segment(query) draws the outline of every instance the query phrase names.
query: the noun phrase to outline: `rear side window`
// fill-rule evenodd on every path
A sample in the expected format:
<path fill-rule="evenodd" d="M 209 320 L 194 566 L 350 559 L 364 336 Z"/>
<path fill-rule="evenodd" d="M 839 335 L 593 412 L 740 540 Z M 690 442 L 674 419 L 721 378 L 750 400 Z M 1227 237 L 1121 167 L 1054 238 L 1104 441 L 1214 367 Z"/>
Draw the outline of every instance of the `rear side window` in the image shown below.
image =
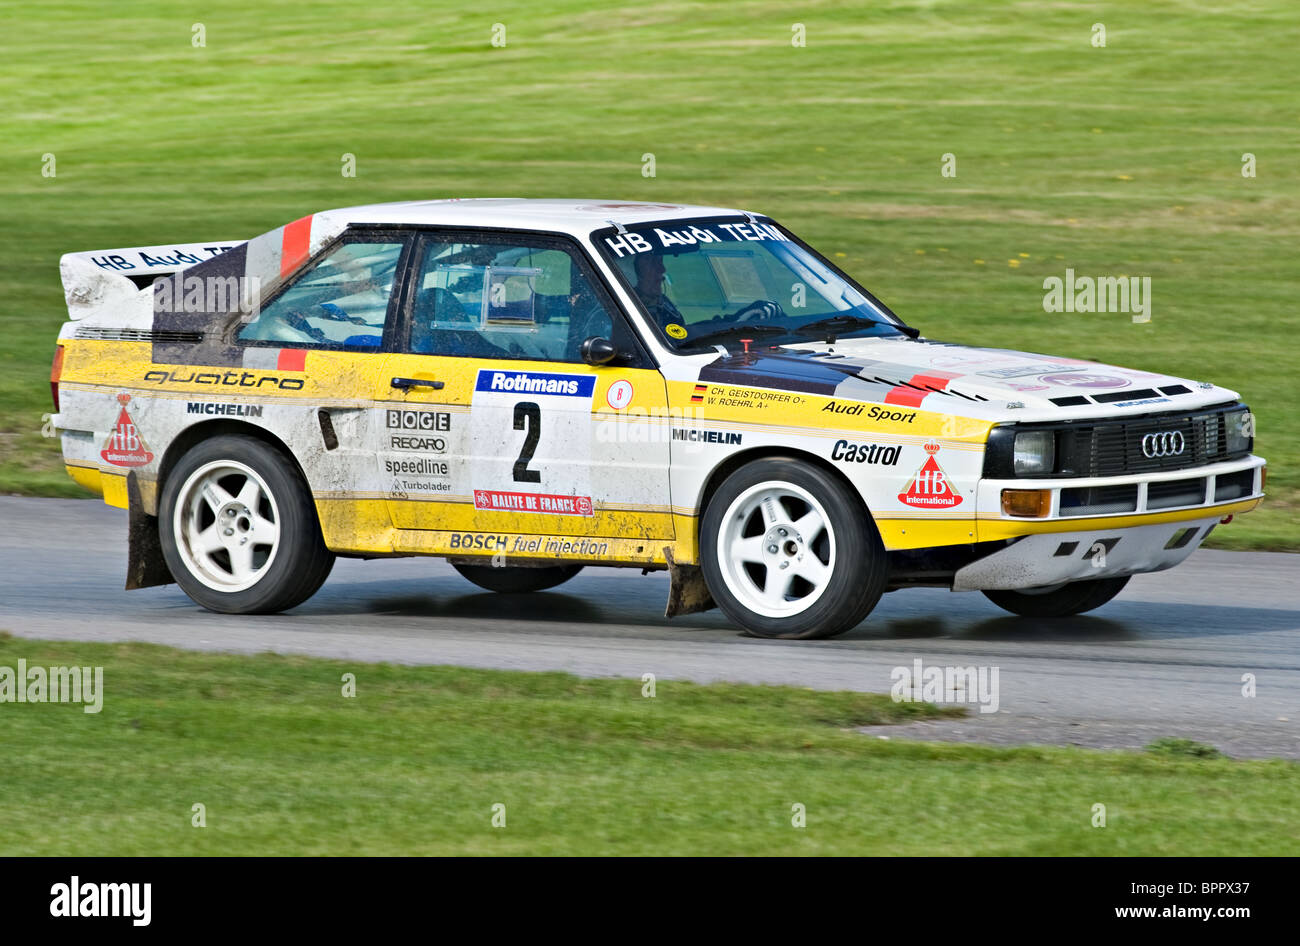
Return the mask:
<path fill-rule="evenodd" d="M 379 349 L 382 343 L 395 281 L 406 242 L 391 237 L 381 241 L 345 237 L 342 243 L 311 264 L 284 290 L 239 331 L 238 338 L 243 342 L 286 344 L 324 348 Z"/>
<path fill-rule="evenodd" d="M 614 334 L 614 320 L 574 254 L 551 238 L 522 234 L 498 237 L 498 242 L 460 242 L 460 237 L 430 233 L 420 250 L 410 326 L 409 349 L 413 353 L 484 358 L 512 358 L 580 363 L 582 341 L 593 336 L 609 337 Z"/>

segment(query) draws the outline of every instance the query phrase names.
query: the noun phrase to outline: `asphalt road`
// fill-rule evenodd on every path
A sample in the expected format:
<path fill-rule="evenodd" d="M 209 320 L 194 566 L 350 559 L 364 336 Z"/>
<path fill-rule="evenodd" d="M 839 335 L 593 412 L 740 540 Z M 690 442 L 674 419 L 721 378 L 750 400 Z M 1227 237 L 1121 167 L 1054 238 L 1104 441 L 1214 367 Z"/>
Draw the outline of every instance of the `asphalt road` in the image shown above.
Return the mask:
<path fill-rule="evenodd" d="M 1186 737 L 1213 744 L 1234 757 L 1300 757 L 1300 555 L 1201 551 L 1170 572 L 1135 577 L 1123 594 L 1095 613 L 1061 621 L 1039 622 L 1007 615 L 978 594 L 926 589 L 889 593 L 865 623 L 842 638 L 817 642 L 764 641 L 745 637 L 716 611 L 670 620 L 663 618 L 667 576 L 631 570 L 589 569 L 557 590 L 514 598 L 482 592 L 439 560 L 339 561 L 322 592 L 290 614 L 249 618 L 211 614 L 196 607 L 176 586 L 124 592 L 125 513 L 97 502 L 0 497 L 0 629 L 24 637 L 97 641 L 139 640 L 201 650 L 311 654 L 347 660 L 565 671 L 586 675 L 736 681 L 889 692 L 897 666 L 998 667 L 998 711 L 956 721 L 881 728 L 880 736 L 1019 744 L 1033 742 L 1137 749 L 1160 737 Z M 1243 696 L 1243 674 L 1254 674 L 1256 696 Z"/>

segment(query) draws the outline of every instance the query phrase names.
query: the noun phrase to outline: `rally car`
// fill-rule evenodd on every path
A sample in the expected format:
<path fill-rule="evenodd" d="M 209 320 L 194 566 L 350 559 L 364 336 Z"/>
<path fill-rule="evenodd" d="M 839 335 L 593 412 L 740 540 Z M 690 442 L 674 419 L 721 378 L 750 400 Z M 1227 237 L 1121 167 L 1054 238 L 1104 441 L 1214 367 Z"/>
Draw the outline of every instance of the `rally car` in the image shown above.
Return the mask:
<path fill-rule="evenodd" d="M 1266 464 L 1253 453 L 1253 418 L 1234 392 L 1209 384 L 1070 358 L 950 344 L 923 338 L 868 291 L 770 217 L 731 209 L 648 203 L 483 199 L 403 202 L 315 213 L 252 239 L 66 254 L 60 264 L 71 319 L 61 328 L 51 378 L 66 467 L 74 479 L 129 512 L 128 589 L 176 581 L 196 603 L 218 612 L 259 613 L 293 609 L 322 586 L 336 557 L 442 556 L 482 588 L 520 594 L 557 586 L 588 564 L 670 571 L 669 615 L 716 606 L 754 635 L 785 638 L 831 637 L 859 624 L 886 590 L 925 585 L 979 591 L 1011 613 L 1043 617 L 1081 613 L 1110 601 L 1134 575 L 1182 562 L 1219 523 L 1258 505 Z"/>

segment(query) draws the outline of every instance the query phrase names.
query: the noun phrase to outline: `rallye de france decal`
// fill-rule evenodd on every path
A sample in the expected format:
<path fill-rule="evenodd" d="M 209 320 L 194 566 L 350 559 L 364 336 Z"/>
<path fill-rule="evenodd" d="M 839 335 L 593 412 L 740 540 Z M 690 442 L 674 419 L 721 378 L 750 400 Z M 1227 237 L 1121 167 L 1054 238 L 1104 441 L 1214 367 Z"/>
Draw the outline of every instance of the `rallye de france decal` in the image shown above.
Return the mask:
<path fill-rule="evenodd" d="M 936 458 L 941 446 L 936 441 L 929 441 L 924 446 L 927 458 L 921 467 L 898 495 L 898 501 L 910 506 L 928 508 L 950 508 L 961 504 L 962 498 L 951 487 Z"/>
<path fill-rule="evenodd" d="M 594 511 L 591 493 L 590 461 L 592 430 L 591 410 L 596 381 L 595 375 L 508 369 L 479 369 L 472 402 L 471 476 L 475 509 L 509 513 L 593 517 Z"/>
<path fill-rule="evenodd" d="M 475 508 L 486 510 L 590 517 L 594 514 L 590 496 L 565 496 L 548 494 L 501 491 L 474 490 Z"/>
<path fill-rule="evenodd" d="M 105 443 L 100 455 L 105 462 L 118 466 L 127 467 L 140 467 L 152 462 L 154 456 L 147 448 L 127 408 L 132 396 L 125 394 L 118 394 L 117 399 L 121 407 L 118 418 Z"/>

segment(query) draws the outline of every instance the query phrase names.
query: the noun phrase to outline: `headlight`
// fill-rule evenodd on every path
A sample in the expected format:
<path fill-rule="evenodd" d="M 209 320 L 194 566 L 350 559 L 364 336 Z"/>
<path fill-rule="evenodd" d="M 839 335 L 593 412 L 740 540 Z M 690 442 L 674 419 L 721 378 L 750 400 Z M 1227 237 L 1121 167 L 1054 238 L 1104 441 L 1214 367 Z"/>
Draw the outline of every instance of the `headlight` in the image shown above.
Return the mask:
<path fill-rule="evenodd" d="M 1013 468 L 1016 475 L 1049 474 L 1053 471 L 1055 463 L 1055 434 L 1051 431 L 1025 431 L 1017 434 L 1014 441 L 1013 460 Z"/>
<path fill-rule="evenodd" d="M 1251 450 L 1254 433 L 1254 419 L 1249 410 L 1233 412 L 1225 415 L 1226 429 L 1226 448 L 1229 453 L 1245 452 Z"/>

